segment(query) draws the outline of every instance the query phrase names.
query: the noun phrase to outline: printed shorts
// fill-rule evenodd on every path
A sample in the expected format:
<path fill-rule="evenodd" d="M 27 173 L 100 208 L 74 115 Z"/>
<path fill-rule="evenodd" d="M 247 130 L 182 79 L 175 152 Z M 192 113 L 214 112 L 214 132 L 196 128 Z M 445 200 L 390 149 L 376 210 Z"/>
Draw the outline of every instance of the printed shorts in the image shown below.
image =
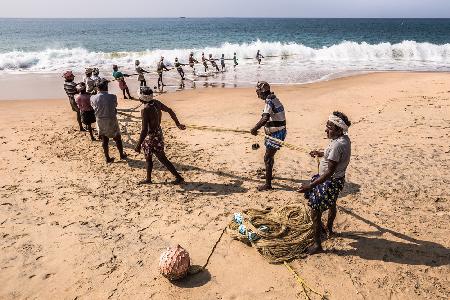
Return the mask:
<path fill-rule="evenodd" d="M 322 212 L 328 210 L 331 206 L 335 204 L 338 197 L 344 186 L 345 178 L 332 178 L 316 186 L 309 191 L 305 193 L 305 197 L 308 201 L 308 205 L 314 210 L 318 210 Z M 317 174 L 312 177 L 311 182 L 312 182 L 320 176 Z"/>
<path fill-rule="evenodd" d="M 148 158 L 154 153 L 159 153 L 164 151 L 164 141 L 163 134 L 161 129 L 158 130 L 158 131 L 150 133 L 147 135 L 142 144 L 142 147 L 145 157 Z"/>

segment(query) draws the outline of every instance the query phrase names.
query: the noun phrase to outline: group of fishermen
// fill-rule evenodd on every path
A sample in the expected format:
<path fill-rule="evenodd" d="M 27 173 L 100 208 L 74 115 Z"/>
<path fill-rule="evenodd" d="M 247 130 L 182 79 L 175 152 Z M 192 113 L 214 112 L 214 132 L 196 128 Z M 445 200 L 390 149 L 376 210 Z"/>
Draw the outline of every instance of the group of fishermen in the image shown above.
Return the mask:
<path fill-rule="evenodd" d="M 147 82 L 144 74 L 153 73 L 141 67 L 141 61 L 137 60 L 135 62 L 135 69 L 136 73 L 131 75 L 120 72 L 117 65 L 113 65 L 113 76 L 119 84 L 119 88 L 122 90 L 124 99 L 131 98 L 128 87 L 124 78 L 137 75 L 140 86 L 147 86 Z M 226 60 L 232 60 L 234 69 L 239 65 L 236 53 L 233 54 L 233 58 L 225 58 L 225 54 L 222 54 L 220 58 L 214 58 L 211 53 L 207 58 L 204 52 L 202 52 L 201 59 L 202 66 L 203 64 L 205 75 L 209 70 L 208 62 L 216 73 L 221 72 L 225 72 L 226 68 Z M 176 56 L 173 67 L 179 73 L 181 80 L 181 87 L 185 86 L 184 82 L 186 79 L 183 67 L 188 66 L 193 69 L 194 76 L 200 73 L 196 73 L 195 64 L 201 64 L 194 56 L 195 53 L 191 52 L 188 59 L 188 63 L 181 63 Z M 160 89 L 165 86 L 163 79 L 163 72 L 172 70 L 165 64 L 165 59 L 162 55 L 157 65 L 156 72 L 158 74 L 157 87 Z M 264 57 L 258 49 L 256 56 L 256 59 L 259 65 Z M 220 62 L 220 69 L 217 62 Z"/>
<path fill-rule="evenodd" d="M 328 118 L 325 130 L 327 136 L 331 141 L 325 151 L 311 151 L 310 156 L 320 158 L 319 172 L 312 177 L 310 182 L 302 184 L 298 191 L 304 193 L 312 212 L 314 243 L 309 249 L 310 255 L 322 251 L 321 240 L 322 233 L 333 234 L 333 223 L 336 216 L 336 201 L 344 186 L 345 180 L 345 173 L 350 160 L 351 150 L 351 143 L 347 133 L 351 123 L 344 113 L 335 111 Z M 74 82 L 75 76 L 70 70 L 62 74 L 65 79 L 64 87 L 72 108 L 76 112 L 80 131 L 85 131 L 83 124 L 86 126 L 92 140 L 96 139 L 93 133 L 92 124 L 97 122 L 98 137 L 102 142 L 106 163 L 112 163 L 115 159 L 110 157 L 108 145 L 110 137 L 115 141 L 121 160 L 128 157 L 123 148 L 120 129 L 117 117 L 117 96 L 108 92 L 109 80 L 102 78 L 98 78 L 98 69 L 86 70 L 86 76 L 83 81 L 78 84 Z M 141 111 L 142 126 L 139 138 L 134 150 L 139 153 L 143 150 L 146 161 L 146 178 L 138 184 L 152 184 L 153 154 L 175 176 L 174 184 L 182 184 L 185 180 L 178 172 L 165 154 L 163 133 L 161 125 L 161 118 L 162 112 L 167 112 L 180 130 L 185 130 L 186 126 L 179 121 L 174 111 L 161 102 L 153 98 L 153 90 L 145 85 L 145 77 L 142 81 L 139 93 L 139 100 L 144 105 Z M 273 170 L 276 152 L 282 147 L 287 134 L 285 111 L 283 104 L 271 90 L 269 83 L 263 81 L 257 83 L 256 92 L 258 98 L 264 101 L 264 108 L 260 119 L 249 132 L 253 135 L 258 135 L 258 131 L 263 127 L 266 136 L 264 142 L 266 149 L 264 157 L 265 171 L 264 177 L 265 183 L 257 188 L 261 191 L 272 190 Z M 326 227 L 321 223 L 322 212 L 329 210 Z M 115 66 L 113 74 L 115 78 L 125 77 Z"/>

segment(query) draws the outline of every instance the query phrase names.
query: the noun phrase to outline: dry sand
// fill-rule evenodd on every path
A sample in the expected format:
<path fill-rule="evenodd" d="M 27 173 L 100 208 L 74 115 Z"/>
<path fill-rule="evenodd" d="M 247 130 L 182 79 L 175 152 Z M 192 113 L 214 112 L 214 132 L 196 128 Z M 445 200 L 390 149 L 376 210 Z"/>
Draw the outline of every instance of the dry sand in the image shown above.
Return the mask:
<path fill-rule="evenodd" d="M 145 174 L 143 156 L 131 151 L 139 134 L 140 124 L 138 102 L 120 101 L 120 121 L 129 160 L 105 165 L 100 142 L 91 142 L 86 134 L 76 131 L 75 115 L 65 100 L 1 101 L 0 138 L 0 299 L 81 299 L 285 299 L 304 298 L 299 285 L 283 265 L 270 265 L 251 248 L 224 236 L 211 260 L 207 271 L 174 284 L 159 275 L 157 266 L 160 252 L 169 245 L 179 243 L 189 251 L 194 264 L 202 265 L 233 212 L 246 208 L 285 205 L 305 201 L 294 189 L 316 170 L 315 162 L 303 153 L 285 149 L 276 155 L 274 191 L 260 193 L 254 188 L 262 182 L 254 172 L 262 166 L 263 151 L 251 151 L 251 144 L 263 139 L 244 134 L 193 130 L 179 131 L 165 115 L 164 127 L 168 155 L 189 182 L 183 186 L 173 186 L 165 183 L 173 178 L 158 162 L 154 175 L 156 184 L 149 186 L 135 185 Z M 332 110 L 342 110 L 354 121 L 349 133 L 353 143 L 353 154 L 347 176 L 348 183 L 338 202 L 337 236 L 324 242 L 325 253 L 294 261 L 292 265 L 311 287 L 333 299 L 448 299 L 450 295 L 450 195 L 450 73 L 378 73 L 301 86 L 274 87 L 275 91 L 286 107 L 288 123 L 288 142 L 308 150 L 326 146 L 324 127 L 327 116 Z M 254 89 L 203 89 L 162 95 L 160 99 L 175 110 L 183 123 L 249 129 L 259 118 L 263 103 L 255 97 Z M 112 155 L 118 158 L 117 151 L 111 143 Z"/>

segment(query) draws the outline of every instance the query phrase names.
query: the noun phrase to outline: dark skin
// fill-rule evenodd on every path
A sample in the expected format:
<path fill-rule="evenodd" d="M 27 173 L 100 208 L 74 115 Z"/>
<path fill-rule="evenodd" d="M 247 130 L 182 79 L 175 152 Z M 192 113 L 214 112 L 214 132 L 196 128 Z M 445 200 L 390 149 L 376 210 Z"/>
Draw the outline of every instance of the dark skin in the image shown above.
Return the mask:
<path fill-rule="evenodd" d="M 145 105 L 141 111 L 142 123 L 142 128 L 139 140 L 134 150 L 139 153 L 141 152 L 141 146 L 148 133 L 155 132 L 159 130 L 161 123 L 161 116 L 163 111 L 168 113 L 180 130 L 185 130 L 186 126 L 180 123 L 174 111 L 160 102 L 155 100 L 153 105 L 144 101 Z M 173 165 L 166 156 L 165 151 L 153 153 L 146 157 L 146 167 L 147 175 L 146 179 L 138 183 L 141 184 L 149 184 L 153 183 L 151 178 L 153 166 L 153 162 L 152 158 L 154 153 L 157 158 L 176 178 L 173 184 L 180 184 L 184 182 L 183 178 L 177 171 Z"/>
<path fill-rule="evenodd" d="M 264 158 L 265 168 L 265 180 L 266 180 L 265 184 L 258 187 L 259 191 L 271 190 L 272 188 L 273 171 L 274 161 L 274 157 L 278 149 L 268 148 L 266 146 L 266 150 Z M 258 130 L 262 127 L 269 121 L 270 115 L 268 114 L 263 114 L 260 120 L 254 127 L 251 131 L 250 131 L 252 135 L 256 136 L 258 134 Z M 257 92 L 258 98 L 265 100 L 270 93 L 269 91 L 262 93 Z"/>
<path fill-rule="evenodd" d="M 109 155 L 109 138 L 105 136 L 99 136 L 99 137 L 102 141 L 102 146 L 104 151 L 105 159 L 107 163 L 113 163 L 115 159 Z M 119 152 L 120 156 L 121 159 L 125 159 L 127 158 L 127 154 L 125 153 L 123 149 L 123 145 L 121 137 L 121 135 L 119 135 L 113 138 L 113 139 Z M 108 92 L 107 88 L 103 89 L 98 89 L 99 92 Z"/>
<path fill-rule="evenodd" d="M 323 225 L 321 219 L 323 213 L 319 210 L 311 210 L 311 215 L 313 223 L 314 240 L 314 244 L 308 250 L 309 254 L 314 254 L 319 253 L 323 251 L 321 244 L 321 234 L 323 230 Z M 309 191 L 316 186 L 324 182 L 332 177 L 336 170 L 337 162 L 331 160 L 327 160 L 328 167 L 323 174 L 311 183 L 305 183 L 301 185 L 298 191 L 304 193 Z M 326 125 L 326 129 L 325 131 L 329 139 L 334 139 L 338 138 L 343 135 L 343 130 L 329 121 L 328 121 Z M 337 211 L 336 204 L 335 204 L 329 208 L 327 224 L 327 230 L 330 237 L 333 233 L 333 225 L 336 215 Z M 324 152 L 320 151 L 311 151 L 310 154 L 313 157 L 324 157 Z"/>
<path fill-rule="evenodd" d="M 122 89 L 124 99 L 128 99 L 129 97 L 129 99 L 133 99 L 133 98 L 130 94 L 129 89 L 127 86 L 123 91 Z M 127 74 L 123 74 L 124 77 L 129 77 L 131 76 Z M 113 71 L 118 71 L 118 68 L 113 68 Z M 128 97 L 128 98 L 126 96 L 127 93 Z"/>
<path fill-rule="evenodd" d="M 93 132 L 92 125 L 90 124 L 87 125 L 88 131 L 89 133 L 92 141 L 95 141 L 96 140 L 93 134 Z M 84 95 L 88 94 L 85 89 L 83 90 L 82 90 L 80 94 L 84 94 Z M 80 114 L 81 116 L 81 113 Z"/>
<path fill-rule="evenodd" d="M 163 86 L 164 86 L 163 79 L 163 71 L 169 71 L 169 69 L 164 65 L 163 61 L 160 61 L 160 66 L 163 68 L 159 69 L 158 70 L 158 76 L 159 74 L 157 85 L 158 83 L 158 87 Z"/>

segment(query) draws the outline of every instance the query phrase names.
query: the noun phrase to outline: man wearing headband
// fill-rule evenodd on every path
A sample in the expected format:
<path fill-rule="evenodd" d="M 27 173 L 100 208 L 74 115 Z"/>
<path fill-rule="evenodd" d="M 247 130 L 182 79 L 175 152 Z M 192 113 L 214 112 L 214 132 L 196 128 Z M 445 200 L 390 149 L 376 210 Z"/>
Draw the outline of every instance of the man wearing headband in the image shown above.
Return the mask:
<path fill-rule="evenodd" d="M 258 98 L 259 98 L 265 101 L 265 105 L 262 116 L 260 120 L 251 131 L 251 134 L 256 136 L 259 129 L 264 126 L 266 136 L 265 140 L 266 152 L 264 157 L 265 167 L 265 184 L 257 188 L 259 191 L 263 191 L 272 189 L 272 183 L 274 161 L 274 157 L 277 151 L 282 147 L 282 143 L 285 139 L 287 134 L 286 127 L 286 121 L 284 108 L 280 100 L 271 92 L 269 83 L 262 81 L 257 83 L 256 91 Z"/>
<path fill-rule="evenodd" d="M 64 88 L 64 89 L 67 95 L 72 109 L 77 115 L 77 121 L 79 126 L 79 130 L 81 131 L 85 131 L 85 130 L 82 125 L 80 112 L 75 100 L 75 95 L 78 93 L 76 87 L 77 84 L 74 82 L 75 76 L 72 71 L 67 71 L 61 76 L 65 79 Z"/>
<path fill-rule="evenodd" d="M 313 151 L 309 153 L 313 157 L 321 157 L 319 168 L 319 174 L 314 175 L 309 183 L 301 185 L 299 192 L 304 193 L 310 207 L 313 224 L 314 238 L 314 243 L 309 250 L 309 254 L 314 254 L 322 251 L 321 240 L 321 235 L 323 228 L 321 217 L 323 212 L 329 209 L 327 225 L 328 236 L 333 233 L 333 223 L 336 216 L 336 201 L 344 186 L 345 180 L 345 173 L 350 160 L 351 152 L 351 141 L 347 134 L 349 128 L 351 124 L 346 115 L 337 111 L 332 113 L 328 119 L 325 131 L 328 138 L 332 140 L 325 151 Z"/>
<path fill-rule="evenodd" d="M 161 125 L 161 121 L 162 111 L 169 113 L 176 125 L 181 130 L 185 130 L 186 126 L 180 123 L 172 109 L 169 108 L 159 101 L 153 98 L 153 91 L 148 87 L 140 87 L 140 101 L 146 105 L 144 107 L 141 111 L 142 123 L 142 128 L 139 140 L 134 150 L 139 153 L 140 153 L 143 148 L 146 161 L 147 178 L 138 184 L 148 184 L 152 183 L 152 178 L 151 178 L 153 166 L 152 156 L 154 154 L 163 165 L 174 175 L 176 179 L 173 183 L 176 184 L 180 184 L 184 182 L 183 177 L 178 173 L 173 165 L 166 156 L 164 149 L 164 140 Z"/>

